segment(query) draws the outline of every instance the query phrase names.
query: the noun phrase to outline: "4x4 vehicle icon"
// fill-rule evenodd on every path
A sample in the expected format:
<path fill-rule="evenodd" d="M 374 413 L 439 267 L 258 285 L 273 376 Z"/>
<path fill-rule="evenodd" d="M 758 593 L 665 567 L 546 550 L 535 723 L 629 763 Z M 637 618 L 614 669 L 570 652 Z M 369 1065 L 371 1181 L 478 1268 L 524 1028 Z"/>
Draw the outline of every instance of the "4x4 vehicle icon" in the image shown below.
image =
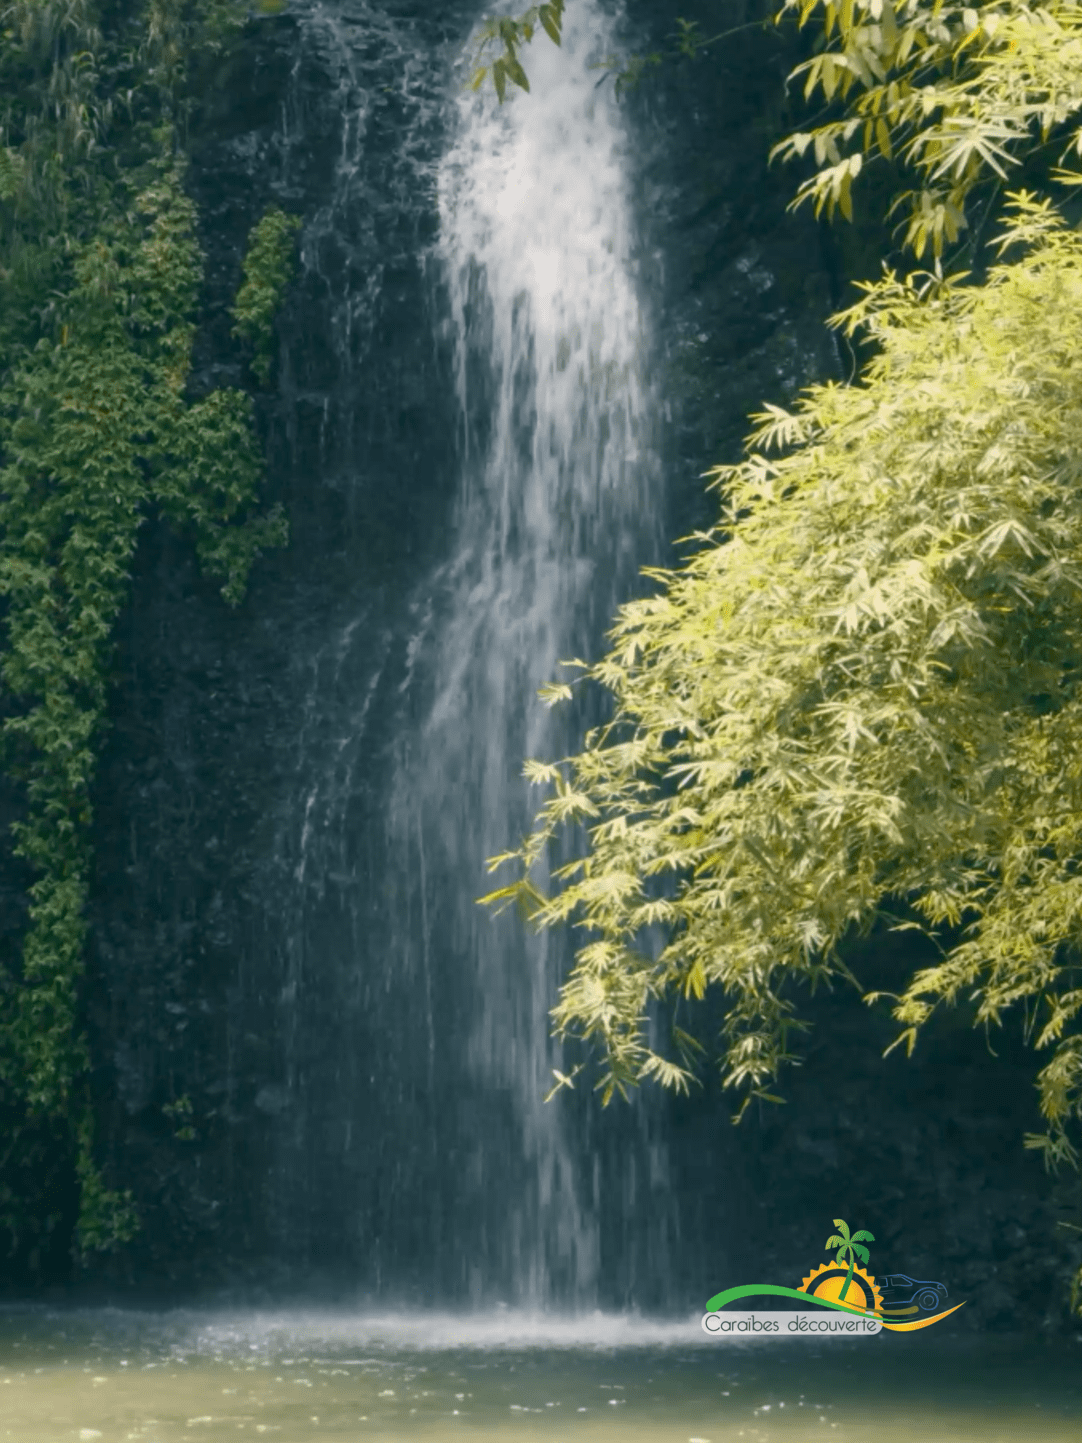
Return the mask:
<path fill-rule="evenodd" d="M 882 1296 L 883 1310 L 898 1310 L 909 1304 L 916 1304 L 909 1311 L 919 1310 L 930 1312 L 940 1307 L 947 1295 L 947 1288 L 940 1282 L 915 1280 L 905 1274 L 891 1274 L 876 1280 Z"/>

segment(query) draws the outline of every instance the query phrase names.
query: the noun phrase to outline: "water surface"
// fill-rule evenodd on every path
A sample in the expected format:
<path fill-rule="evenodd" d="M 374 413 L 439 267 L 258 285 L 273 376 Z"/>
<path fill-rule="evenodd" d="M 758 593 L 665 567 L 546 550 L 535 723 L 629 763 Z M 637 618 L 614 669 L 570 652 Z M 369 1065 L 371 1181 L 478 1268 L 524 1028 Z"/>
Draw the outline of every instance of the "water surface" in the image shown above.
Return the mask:
<path fill-rule="evenodd" d="M 82 1311 L 11 1308 L 0 1311 L 0 1439 L 21 1443 L 116 1442 L 175 1443 L 263 1437 L 284 1443 L 318 1440 L 443 1440 L 618 1439 L 636 1443 L 801 1443 L 806 1440 L 954 1443 L 1076 1443 L 1082 1435 L 1082 1338 L 1055 1342 L 998 1335 L 893 1336 L 800 1343 L 709 1341 L 695 1318 L 673 1323 L 654 1323 L 609 1315 L 571 1321 L 502 1312 L 464 1317 L 426 1313 L 387 1315 Z"/>

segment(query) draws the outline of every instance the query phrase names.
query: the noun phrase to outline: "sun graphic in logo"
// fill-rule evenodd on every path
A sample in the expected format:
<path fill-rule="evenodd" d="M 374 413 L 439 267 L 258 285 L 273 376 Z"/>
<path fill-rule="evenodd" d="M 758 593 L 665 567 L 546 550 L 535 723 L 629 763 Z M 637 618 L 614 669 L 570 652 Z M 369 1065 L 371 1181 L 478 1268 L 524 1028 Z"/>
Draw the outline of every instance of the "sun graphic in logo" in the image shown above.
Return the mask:
<path fill-rule="evenodd" d="M 859 1309 L 882 1312 L 882 1296 L 873 1276 L 859 1265 L 855 1265 L 844 1298 L 841 1294 L 851 1270 L 843 1264 L 833 1263 L 824 1263 L 815 1268 L 802 1280 L 798 1290 L 821 1299 Z"/>

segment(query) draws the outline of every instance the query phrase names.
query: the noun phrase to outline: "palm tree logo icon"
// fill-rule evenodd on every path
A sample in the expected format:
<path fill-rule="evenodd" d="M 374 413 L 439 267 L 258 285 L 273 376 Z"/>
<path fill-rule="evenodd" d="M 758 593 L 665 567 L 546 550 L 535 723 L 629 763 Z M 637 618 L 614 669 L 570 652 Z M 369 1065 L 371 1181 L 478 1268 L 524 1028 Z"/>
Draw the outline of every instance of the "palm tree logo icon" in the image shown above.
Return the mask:
<path fill-rule="evenodd" d="M 840 1219 L 833 1219 L 834 1226 L 840 1229 L 840 1234 L 835 1234 L 830 1237 L 825 1245 L 826 1250 L 837 1248 L 836 1264 L 843 1265 L 848 1254 L 849 1268 L 844 1285 L 841 1290 L 839 1300 L 844 1301 L 850 1286 L 857 1257 L 865 1264 L 869 1261 L 869 1250 L 861 1244 L 864 1240 L 874 1241 L 874 1235 L 865 1230 L 860 1230 L 851 1236 L 846 1222 Z"/>
<path fill-rule="evenodd" d="M 732 1330 L 718 1316 L 727 1304 L 746 1298 L 765 1295 L 813 1299 L 820 1307 L 835 1310 L 834 1330 L 877 1332 L 881 1329 L 909 1333 L 938 1323 L 958 1310 L 964 1303 L 933 1313 L 947 1298 L 947 1289 L 941 1282 L 917 1281 L 905 1274 L 888 1274 L 878 1281 L 868 1270 L 869 1252 L 865 1244 L 875 1241 L 873 1233 L 863 1229 L 851 1233 L 846 1220 L 834 1218 L 835 1232 L 826 1240 L 825 1249 L 836 1253 L 835 1259 L 812 1268 L 796 1289 L 776 1284 L 759 1283 L 733 1286 L 710 1297 L 702 1324 L 705 1333 L 719 1336 Z M 806 1331 L 814 1337 L 813 1325 L 802 1321 L 815 1315 L 799 1314 L 789 1324 L 789 1330 Z M 844 1324 L 837 1321 L 838 1312 L 852 1315 Z M 926 1317 L 909 1316 L 923 1312 L 934 1314 Z"/>
<path fill-rule="evenodd" d="M 880 1313 L 883 1299 L 873 1276 L 861 1264 L 868 1263 L 870 1254 L 864 1243 L 874 1241 L 874 1234 L 864 1229 L 851 1234 L 846 1220 L 835 1218 L 832 1222 L 839 1231 L 829 1237 L 825 1245 L 826 1250 L 836 1250 L 835 1261 L 817 1266 L 803 1280 L 798 1290 L 820 1298 L 846 1304 L 850 1307 Z"/>

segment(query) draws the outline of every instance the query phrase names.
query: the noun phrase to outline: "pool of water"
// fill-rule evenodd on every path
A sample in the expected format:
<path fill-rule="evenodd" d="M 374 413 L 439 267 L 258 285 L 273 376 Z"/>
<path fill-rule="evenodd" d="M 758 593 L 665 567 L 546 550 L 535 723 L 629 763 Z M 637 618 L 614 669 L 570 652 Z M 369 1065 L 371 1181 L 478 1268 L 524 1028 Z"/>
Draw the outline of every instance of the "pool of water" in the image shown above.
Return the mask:
<path fill-rule="evenodd" d="M 706 1339 L 696 1317 L 676 1324 L 600 1316 L 575 1321 L 500 1313 L 466 1318 L 424 1313 L 377 1317 L 334 1313 L 215 1313 L 9 1308 L 0 1310 L 0 1443 L 122 1443 L 201 1443 L 264 1438 L 279 1443 L 313 1443 L 317 1440 L 460 1440 L 470 1443 L 572 1438 L 652 1443 L 844 1443 L 875 1439 L 887 1443 L 1078 1443 L 1082 1436 L 1082 1337 L 1055 1342 L 998 1335 L 951 1334 L 785 1342 Z"/>

